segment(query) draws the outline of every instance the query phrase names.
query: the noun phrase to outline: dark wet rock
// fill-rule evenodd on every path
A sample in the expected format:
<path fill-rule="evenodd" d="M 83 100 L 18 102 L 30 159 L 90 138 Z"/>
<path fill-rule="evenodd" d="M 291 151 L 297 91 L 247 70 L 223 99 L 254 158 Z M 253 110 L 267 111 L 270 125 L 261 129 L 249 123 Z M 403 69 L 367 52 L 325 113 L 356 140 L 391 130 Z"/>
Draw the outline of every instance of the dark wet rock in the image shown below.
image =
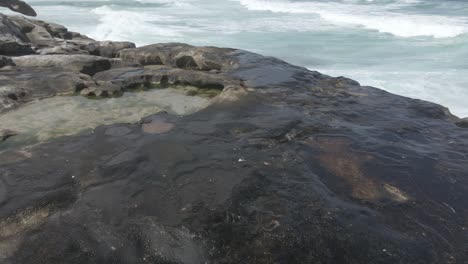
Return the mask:
<path fill-rule="evenodd" d="M 11 58 L 4 56 L 0 56 L 0 68 L 2 68 L 6 66 L 15 66 L 15 65 L 12 60 Z"/>
<path fill-rule="evenodd" d="M 36 16 L 37 14 L 33 8 L 29 5 L 23 1 L 19 0 L 0 0 L 0 7 L 6 7 L 15 12 L 16 12 L 29 16 Z"/>
<path fill-rule="evenodd" d="M 193 46 L 171 43 L 124 49 L 127 44 L 105 46 L 100 56 L 119 57 L 114 59 L 88 55 L 34 55 L 13 59 L 17 65 L 0 68 L 0 97 L 4 105 L 20 107 L 26 101 L 75 92 L 88 96 L 104 97 L 114 93 L 188 85 L 218 91 L 208 107 L 192 115 L 179 116 L 162 113 L 146 117 L 136 124 L 120 124 L 98 127 L 94 131 L 60 138 L 25 148 L 5 148 L 0 153 L 0 263 L 313 263 L 336 264 L 362 263 L 377 264 L 465 264 L 468 254 L 468 133 L 464 121 L 451 115 L 446 108 L 429 102 L 397 96 L 376 88 L 360 86 L 358 82 L 342 77 L 335 78 L 292 65 L 280 60 L 240 50 Z M 71 34 L 59 25 L 46 26 L 36 23 L 52 35 L 87 41 L 85 36 Z M 102 68 L 93 65 L 90 71 L 83 69 L 102 59 L 111 65 Z M 98 52 L 87 44 L 81 50 Z"/>
<path fill-rule="evenodd" d="M 468 118 L 465 118 L 461 120 L 457 122 L 456 121 L 456 125 L 463 128 L 468 128 Z"/>
<path fill-rule="evenodd" d="M 18 55 L 33 54 L 35 53 L 30 44 L 26 43 L 28 42 L 26 35 L 21 31 L 21 27 L 16 24 L 10 17 L 2 14 L 0 14 L 0 55 Z"/>
<path fill-rule="evenodd" d="M 441 119 L 442 118 L 452 118 L 453 120 L 453 115 L 449 112 L 448 108 L 428 102 L 421 100 L 415 99 L 411 99 L 413 100 L 409 100 L 409 108 L 421 115 L 423 115 L 429 118 Z"/>

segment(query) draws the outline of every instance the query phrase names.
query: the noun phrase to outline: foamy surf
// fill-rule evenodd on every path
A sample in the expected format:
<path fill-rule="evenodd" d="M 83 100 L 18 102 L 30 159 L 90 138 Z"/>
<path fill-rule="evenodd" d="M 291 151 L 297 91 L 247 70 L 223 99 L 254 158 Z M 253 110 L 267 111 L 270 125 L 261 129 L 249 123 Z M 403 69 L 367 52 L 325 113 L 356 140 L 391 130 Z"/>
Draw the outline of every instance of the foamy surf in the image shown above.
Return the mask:
<path fill-rule="evenodd" d="M 436 15 L 427 15 L 398 13 L 392 10 L 403 3 L 393 4 L 386 7 L 389 11 L 382 11 L 382 6 L 357 5 L 348 3 L 340 3 L 332 2 L 328 3 L 318 2 L 292 2 L 280 0 L 276 1 L 256 0 L 240 0 L 240 3 L 248 9 L 258 11 L 268 11 L 281 13 L 304 14 L 308 14 L 317 15 L 326 22 L 334 24 L 338 26 L 356 26 L 371 30 L 377 30 L 378 32 L 387 33 L 400 37 L 406 37 L 429 36 L 436 38 L 444 38 L 455 37 L 468 32 L 468 17 L 453 18 Z M 403 4 L 407 5 L 416 2 L 410 1 Z"/>
<path fill-rule="evenodd" d="M 140 39 L 137 44 L 141 45 L 150 44 L 150 42 L 143 41 L 140 36 L 148 32 L 162 36 L 163 36 L 170 40 L 175 40 L 182 35 L 173 27 L 159 27 L 151 23 L 165 21 L 169 22 L 176 20 L 173 17 L 136 11 L 116 10 L 109 6 L 103 6 L 98 8 L 93 9 L 92 12 L 99 17 L 99 24 L 96 26 L 94 31 L 88 34 L 93 38 L 105 40 L 104 39 L 118 40 L 121 41 L 136 39 Z"/>

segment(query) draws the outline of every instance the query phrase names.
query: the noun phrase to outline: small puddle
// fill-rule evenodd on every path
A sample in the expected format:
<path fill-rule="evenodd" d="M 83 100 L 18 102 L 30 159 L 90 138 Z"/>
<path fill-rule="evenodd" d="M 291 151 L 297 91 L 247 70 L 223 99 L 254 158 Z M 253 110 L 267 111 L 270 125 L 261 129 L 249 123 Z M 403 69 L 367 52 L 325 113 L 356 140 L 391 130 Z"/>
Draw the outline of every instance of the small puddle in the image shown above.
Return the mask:
<path fill-rule="evenodd" d="M 76 134 L 84 131 L 91 130 L 99 126 L 120 123 L 136 123 L 143 117 L 163 111 L 177 115 L 189 115 L 206 107 L 210 101 L 210 97 L 194 96 L 186 91 L 197 91 L 192 87 L 174 87 L 176 88 L 155 89 L 139 92 L 127 92 L 122 97 L 94 100 L 79 96 L 58 96 L 29 103 L 16 110 L 10 111 L 0 116 L 0 130 L 5 129 L 15 131 L 18 135 L 10 138 L 4 142 L 0 142 L 0 151 L 15 147 L 30 145 L 57 137 Z"/>

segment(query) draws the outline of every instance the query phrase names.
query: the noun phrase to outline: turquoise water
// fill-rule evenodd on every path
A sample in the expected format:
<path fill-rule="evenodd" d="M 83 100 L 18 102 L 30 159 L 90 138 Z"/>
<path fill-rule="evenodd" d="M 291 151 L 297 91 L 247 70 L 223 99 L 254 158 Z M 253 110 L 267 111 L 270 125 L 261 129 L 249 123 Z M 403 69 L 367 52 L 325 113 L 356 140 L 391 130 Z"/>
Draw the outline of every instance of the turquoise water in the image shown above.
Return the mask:
<path fill-rule="evenodd" d="M 97 39 L 129 40 L 141 45 L 153 43 L 178 41 L 198 45 L 211 45 L 241 48 L 262 54 L 275 56 L 296 64 L 334 76 L 342 75 L 358 80 L 361 84 L 376 86 L 401 95 L 433 101 L 449 107 L 453 114 L 468 118 L 468 1 L 446 0 L 342 0 L 329 1 L 311 0 L 306 1 L 280 0 L 98 0 L 91 1 L 43 0 L 29 0 L 43 19 L 56 22 Z"/>

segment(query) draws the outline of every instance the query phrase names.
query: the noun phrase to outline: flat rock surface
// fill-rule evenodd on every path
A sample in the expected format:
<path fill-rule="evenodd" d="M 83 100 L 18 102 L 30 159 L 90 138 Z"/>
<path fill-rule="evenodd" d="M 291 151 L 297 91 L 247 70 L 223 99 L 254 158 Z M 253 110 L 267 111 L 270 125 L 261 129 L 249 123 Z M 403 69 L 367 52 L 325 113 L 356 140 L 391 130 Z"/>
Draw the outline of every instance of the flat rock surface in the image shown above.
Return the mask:
<path fill-rule="evenodd" d="M 163 113 L 147 116 L 137 123 L 101 126 L 90 132 L 57 138 L 37 145 L 3 150 L 0 154 L 0 263 L 225 263 L 430 264 L 465 264 L 468 257 L 468 131 L 463 120 L 450 114 L 446 108 L 432 103 L 394 95 L 376 88 L 360 86 L 358 82 L 342 77 L 334 78 L 291 65 L 279 60 L 239 50 L 199 47 L 170 43 L 122 50 L 115 55 L 133 66 L 117 67 L 87 75 L 87 82 L 109 82 L 123 90 L 179 83 L 220 90 L 209 106 L 191 115 L 174 115 Z M 8 78 L 20 78 L 20 71 L 45 70 L 43 65 L 8 66 Z M 45 86 L 34 93 L 49 89 Z"/>

